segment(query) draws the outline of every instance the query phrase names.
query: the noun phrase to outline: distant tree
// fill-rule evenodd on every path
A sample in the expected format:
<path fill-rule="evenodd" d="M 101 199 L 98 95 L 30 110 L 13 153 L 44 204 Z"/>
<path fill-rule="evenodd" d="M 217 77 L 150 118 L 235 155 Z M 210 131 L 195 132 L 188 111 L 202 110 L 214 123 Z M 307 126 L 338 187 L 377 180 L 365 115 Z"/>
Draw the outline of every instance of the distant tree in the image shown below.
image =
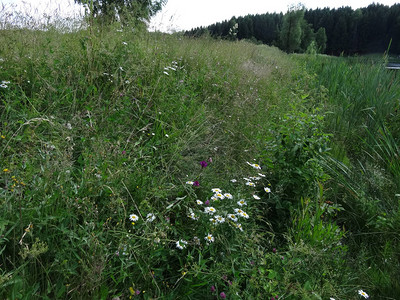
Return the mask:
<path fill-rule="evenodd" d="M 73 0 L 77 3 L 84 4 L 88 8 L 90 13 L 93 17 L 98 18 L 105 22 L 110 23 L 118 20 L 123 22 L 132 17 L 138 20 L 148 20 L 160 10 L 164 4 L 166 4 L 167 0 Z"/>
<path fill-rule="evenodd" d="M 281 48 L 286 51 L 290 53 L 296 51 L 300 49 L 302 34 L 302 22 L 304 18 L 304 9 L 301 5 L 300 7 L 291 7 L 288 12 L 284 15 L 283 20 L 282 28 L 279 36 Z"/>
<path fill-rule="evenodd" d="M 303 18 L 301 21 L 301 41 L 300 48 L 302 52 L 306 51 L 312 42 L 315 41 L 315 34 L 312 28 L 312 25 L 310 24 Z"/>
<path fill-rule="evenodd" d="M 315 41 L 318 53 L 324 53 L 326 49 L 327 38 L 325 29 L 324 27 L 320 27 L 315 34 Z"/>

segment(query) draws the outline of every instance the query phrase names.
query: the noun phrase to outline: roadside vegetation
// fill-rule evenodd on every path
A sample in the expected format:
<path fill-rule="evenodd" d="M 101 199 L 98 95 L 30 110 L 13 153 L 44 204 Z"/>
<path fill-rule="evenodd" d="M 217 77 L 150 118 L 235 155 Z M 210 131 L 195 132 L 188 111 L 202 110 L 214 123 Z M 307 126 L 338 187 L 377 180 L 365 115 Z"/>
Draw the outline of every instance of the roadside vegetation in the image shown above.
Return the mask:
<path fill-rule="evenodd" d="M 181 36 L 153 33 L 117 23 L 101 27 L 94 22 L 85 28 L 65 33 L 50 26 L 45 31 L 8 27 L 0 32 L 0 244 L 0 298 L 5 299 L 361 299 L 395 299 L 400 293 L 400 252 L 399 73 L 383 69 L 383 60 L 368 61 L 315 55 L 285 54 L 276 48 L 244 42 L 218 41 L 208 38 L 193 39 Z"/>

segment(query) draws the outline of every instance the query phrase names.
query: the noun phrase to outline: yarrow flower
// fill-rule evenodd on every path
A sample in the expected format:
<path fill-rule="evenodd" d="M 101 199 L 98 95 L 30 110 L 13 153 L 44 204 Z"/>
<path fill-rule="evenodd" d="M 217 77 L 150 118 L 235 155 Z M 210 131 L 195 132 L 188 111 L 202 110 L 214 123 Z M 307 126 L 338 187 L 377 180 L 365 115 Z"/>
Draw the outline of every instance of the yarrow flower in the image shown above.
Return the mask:
<path fill-rule="evenodd" d="M 132 213 L 129 217 L 129 219 L 133 222 L 135 222 L 139 220 L 139 217 L 137 215 L 133 214 Z"/>
<path fill-rule="evenodd" d="M 185 248 L 186 248 L 187 242 L 181 239 L 182 240 L 177 241 L 176 243 L 176 247 L 182 250 Z"/>
<path fill-rule="evenodd" d="M 196 235 L 193 239 L 193 240 L 195 244 L 196 245 L 200 245 L 200 240 Z"/>
<path fill-rule="evenodd" d="M 358 293 L 358 294 L 362 296 L 366 299 L 370 298 L 369 297 L 369 295 L 365 292 L 363 290 L 359 290 Z"/>
<path fill-rule="evenodd" d="M 216 241 L 215 240 L 213 236 L 211 236 L 213 235 L 209 233 L 204 239 L 209 243 Z"/>
<path fill-rule="evenodd" d="M 147 214 L 146 218 L 146 222 L 153 222 L 155 219 L 156 218 L 154 214 L 152 213 L 148 213 L 150 214 Z"/>

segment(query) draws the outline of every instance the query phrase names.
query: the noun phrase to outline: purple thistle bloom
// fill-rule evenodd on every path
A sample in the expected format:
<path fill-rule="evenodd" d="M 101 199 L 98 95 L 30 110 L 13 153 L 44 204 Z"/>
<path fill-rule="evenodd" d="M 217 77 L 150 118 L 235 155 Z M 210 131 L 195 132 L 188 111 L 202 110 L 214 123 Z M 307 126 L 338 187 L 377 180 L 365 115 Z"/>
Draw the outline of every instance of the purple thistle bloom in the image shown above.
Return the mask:
<path fill-rule="evenodd" d="M 125 149 L 124 151 L 123 149 L 122 154 L 125 155 L 126 153 Z"/>
<path fill-rule="evenodd" d="M 206 166 L 208 165 L 206 161 L 201 161 L 200 164 L 202 168 L 208 167 Z"/>
<path fill-rule="evenodd" d="M 207 199 L 204 204 L 208 206 L 210 203 L 209 199 L 208 201 Z"/>
<path fill-rule="evenodd" d="M 215 286 L 211 286 L 211 289 L 210 287 L 211 292 L 215 292 L 216 290 Z"/>
<path fill-rule="evenodd" d="M 199 181 L 194 181 L 193 184 L 193 186 L 199 186 Z"/>
<path fill-rule="evenodd" d="M 272 250 L 273 253 L 276 253 L 277 251 L 276 247 L 275 249 L 274 247 Z"/>
<path fill-rule="evenodd" d="M 221 298 L 224 299 L 226 298 L 226 294 L 223 292 L 221 292 L 220 295 Z"/>

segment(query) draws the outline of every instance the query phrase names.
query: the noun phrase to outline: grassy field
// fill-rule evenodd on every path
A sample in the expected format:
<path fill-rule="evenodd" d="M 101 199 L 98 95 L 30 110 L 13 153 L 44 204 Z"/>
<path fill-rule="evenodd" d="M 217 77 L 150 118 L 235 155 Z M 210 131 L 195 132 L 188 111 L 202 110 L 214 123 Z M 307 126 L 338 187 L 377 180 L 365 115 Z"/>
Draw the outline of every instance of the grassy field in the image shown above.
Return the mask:
<path fill-rule="evenodd" d="M 0 32 L 0 213 L 0 298 L 6 299 L 362 299 L 365 292 L 372 299 L 396 299 L 400 293 L 400 245 L 399 74 L 384 69 L 381 64 L 354 59 L 285 54 L 276 48 L 247 43 L 187 38 L 122 28 L 118 24 L 108 27 L 93 27 L 63 34 L 50 26 L 45 31 L 9 28 Z"/>

